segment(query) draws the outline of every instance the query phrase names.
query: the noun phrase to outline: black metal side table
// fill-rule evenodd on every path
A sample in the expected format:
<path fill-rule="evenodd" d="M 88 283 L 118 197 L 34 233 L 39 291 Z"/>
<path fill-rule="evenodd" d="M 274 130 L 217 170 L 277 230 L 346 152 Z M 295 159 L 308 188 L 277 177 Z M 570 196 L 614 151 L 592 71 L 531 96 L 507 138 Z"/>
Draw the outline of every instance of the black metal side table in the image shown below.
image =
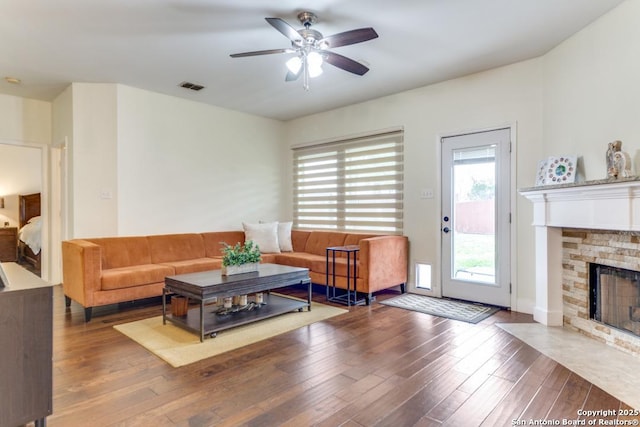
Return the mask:
<path fill-rule="evenodd" d="M 358 299 L 357 290 L 357 254 L 359 251 L 359 245 L 349 245 L 343 246 L 326 247 L 326 297 L 328 301 L 336 302 L 348 305 L 346 306 L 364 304 L 365 298 Z M 346 293 L 336 295 L 336 261 L 336 253 L 346 253 L 347 261 L 347 274 L 346 278 L 347 286 Z M 330 259 L 332 267 L 330 273 Z M 331 281 L 328 279 L 331 274 Z"/>

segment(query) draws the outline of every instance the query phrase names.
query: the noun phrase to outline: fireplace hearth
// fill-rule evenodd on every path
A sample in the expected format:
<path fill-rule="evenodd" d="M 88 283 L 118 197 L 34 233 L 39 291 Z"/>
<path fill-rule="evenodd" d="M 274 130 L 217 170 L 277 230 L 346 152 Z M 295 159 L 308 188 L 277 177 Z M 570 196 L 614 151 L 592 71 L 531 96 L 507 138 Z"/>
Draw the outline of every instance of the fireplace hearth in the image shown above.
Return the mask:
<path fill-rule="evenodd" d="M 590 263 L 589 274 L 590 318 L 625 332 L 640 336 L 640 272 L 596 263 Z"/>

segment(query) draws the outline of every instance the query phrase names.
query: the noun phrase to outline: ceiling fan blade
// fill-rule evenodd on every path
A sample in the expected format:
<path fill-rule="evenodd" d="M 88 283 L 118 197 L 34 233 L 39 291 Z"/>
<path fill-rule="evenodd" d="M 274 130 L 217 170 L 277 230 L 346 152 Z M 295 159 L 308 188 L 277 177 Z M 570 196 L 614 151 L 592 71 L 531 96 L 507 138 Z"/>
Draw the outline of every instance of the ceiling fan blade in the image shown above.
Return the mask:
<path fill-rule="evenodd" d="M 302 71 L 303 67 L 301 67 L 299 71 L 296 73 L 294 73 L 290 71 L 288 71 L 286 76 L 285 79 L 286 82 L 296 81 L 300 76 L 302 73 Z"/>
<path fill-rule="evenodd" d="M 247 52 L 241 53 L 231 54 L 230 56 L 233 58 L 253 56 L 273 54 L 286 53 L 291 53 L 295 52 L 295 50 L 288 48 L 284 49 L 278 49 L 264 50 Z"/>
<path fill-rule="evenodd" d="M 300 34 L 291 26 L 283 20 L 279 18 L 265 18 L 267 22 L 284 35 L 293 42 L 300 42 L 301 38 Z"/>
<path fill-rule="evenodd" d="M 328 51 L 323 51 L 322 54 L 324 56 L 324 60 L 330 64 L 349 72 L 359 75 L 363 75 L 369 71 L 369 68 L 356 61 L 341 55 Z"/>
<path fill-rule="evenodd" d="M 356 29 L 332 35 L 324 38 L 319 42 L 326 42 L 329 46 L 331 48 L 354 44 L 377 38 L 379 36 L 374 29 L 372 27 Z"/>

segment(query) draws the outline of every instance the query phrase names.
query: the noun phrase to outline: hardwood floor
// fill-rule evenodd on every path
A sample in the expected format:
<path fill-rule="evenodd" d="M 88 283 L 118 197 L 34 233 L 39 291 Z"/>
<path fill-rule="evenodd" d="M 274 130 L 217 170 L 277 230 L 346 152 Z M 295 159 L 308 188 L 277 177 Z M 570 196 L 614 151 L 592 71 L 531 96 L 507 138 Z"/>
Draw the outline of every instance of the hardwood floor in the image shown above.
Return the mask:
<path fill-rule="evenodd" d="M 576 420 L 579 409 L 592 410 L 629 408 L 624 404 L 494 325 L 498 322 L 530 322 L 532 316 L 502 311 L 476 325 L 444 319 L 374 303 L 369 307 L 352 307 L 350 312 L 222 355 L 180 368 L 173 368 L 111 327 L 116 324 L 161 314 L 161 304 L 95 309 L 92 321 L 85 324 L 82 309 L 75 302 L 70 309 L 65 308 L 61 287 L 54 290 L 54 349 L 53 414 L 48 419 L 48 426 L 308 426 L 512 426 L 522 419 L 527 426 L 530 420 Z M 390 292 L 377 296 L 379 300 L 398 294 Z M 314 293 L 314 300 L 324 302 L 323 294 Z"/>

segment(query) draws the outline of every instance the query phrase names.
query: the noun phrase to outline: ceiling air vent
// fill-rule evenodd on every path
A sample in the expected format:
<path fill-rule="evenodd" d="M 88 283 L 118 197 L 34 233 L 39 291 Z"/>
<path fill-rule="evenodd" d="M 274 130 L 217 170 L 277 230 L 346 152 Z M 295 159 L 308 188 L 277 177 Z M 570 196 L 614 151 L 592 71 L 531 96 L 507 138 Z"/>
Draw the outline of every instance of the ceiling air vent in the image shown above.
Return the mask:
<path fill-rule="evenodd" d="M 189 82 L 185 81 L 179 84 L 179 86 L 183 88 L 189 89 L 195 91 L 199 91 L 205 88 L 204 87 L 204 86 Z"/>

